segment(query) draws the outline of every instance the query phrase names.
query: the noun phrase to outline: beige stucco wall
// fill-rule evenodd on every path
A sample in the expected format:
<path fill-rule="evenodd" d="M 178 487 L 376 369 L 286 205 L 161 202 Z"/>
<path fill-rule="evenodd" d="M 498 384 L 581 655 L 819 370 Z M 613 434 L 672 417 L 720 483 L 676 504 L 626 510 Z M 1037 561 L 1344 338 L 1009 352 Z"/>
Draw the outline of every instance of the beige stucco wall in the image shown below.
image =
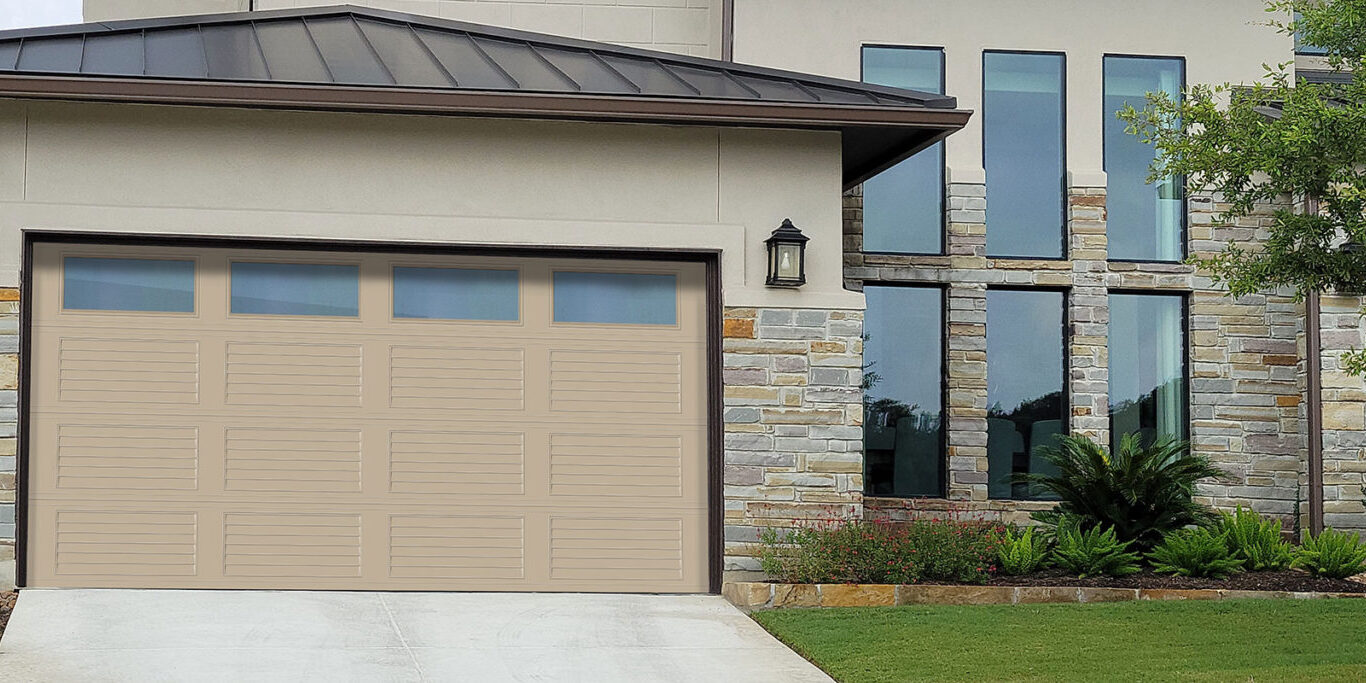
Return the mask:
<path fill-rule="evenodd" d="M 1264 0 L 1146 0 L 1142 2 L 1051 0 L 1012 2 L 989 0 L 735 0 L 734 60 L 858 80 L 862 44 L 881 44 L 945 48 L 947 94 L 957 97 L 960 108 L 980 111 L 982 50 L 1064 51 L 1067 56 L 1067 163 L 1078 185 L 1102 184 L 1102 58 L 1105 53 L 1186 57 L 1188 83 L 1245 82 L 1263 76 L 1262 64 L 1277 64 L 1293 58 L 1293 39 L 1261 24 L 1268 20 Z M 947 163 L 954 182 L 981 182 L 982 118 L 976 115 L 965 130 L 952 136 L 947 143 Z"/>
<path fill-rule="evenodd" d="M 0 288 L 18 283 L 21 229 L 41 229 L 457 243 L 667 249 L 722 250 L 726 305 L 862 308 L 862 296 L 841 288 L 840 149 L 838 134 L 804 131 L 724 130 L 715 128 L 236 110 L 180 107 L 0 101 Z M 809 284 L 799 292 L 765 288 L 764 238 L 787 216 L 810 235 Z"/>
<path fill-rule="evenodd" d="M 349 4 L 411 13 L 654 49 L 696 56 L 719 58 L 723 0 L 353 0 Z M 248 0 L 84 0 L 84 20 L 91 21 L 241 11 L 248 9 Z M 255 0 L 255 10 L 266 10 L 342 4 L 333 0 Z"/>
<path fill-rule="evenodd" d="M 83 0 L 83 16 L 85 21 L 90 22 L 139 18 L 244 11 L 249 8 L 249 0 Z"/>

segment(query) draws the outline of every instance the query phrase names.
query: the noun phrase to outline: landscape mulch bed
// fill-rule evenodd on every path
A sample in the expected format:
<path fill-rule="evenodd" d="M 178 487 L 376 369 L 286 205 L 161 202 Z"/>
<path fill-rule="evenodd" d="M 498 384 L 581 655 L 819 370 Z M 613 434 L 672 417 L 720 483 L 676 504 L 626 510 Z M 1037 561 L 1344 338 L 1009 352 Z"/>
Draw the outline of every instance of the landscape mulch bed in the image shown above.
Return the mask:
<path fill-rule="evenodd" d="M 18 596 L 17 592 L 11 591 L 0 591 L 0 636 L 2 636 L 11 613 L 15 605 Z"/>
<path fill-rule="evenodd" d="M 1008 586 L 1044 586 L 1161 589 L 1214 589 L 1268 591 L 1366 593 L 1366 585 L 1351 581 L 1316 577 L 1301 571 L 1247 572 L 1239 573 L 1222 580 L 1194 578 L 1155 573 L 1148 571 L 1123 577 L 1104 576 L 1080 578 L 1060 570 L 1047 570 L 1024 576 L 998 576 L 989 581 L 989 585 Z"/>

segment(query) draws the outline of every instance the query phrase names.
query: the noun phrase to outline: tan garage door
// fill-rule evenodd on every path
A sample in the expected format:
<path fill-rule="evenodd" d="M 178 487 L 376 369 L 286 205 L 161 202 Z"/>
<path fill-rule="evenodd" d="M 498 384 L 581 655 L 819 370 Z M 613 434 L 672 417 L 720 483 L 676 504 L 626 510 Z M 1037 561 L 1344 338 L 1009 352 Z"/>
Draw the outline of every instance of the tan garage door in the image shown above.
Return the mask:
<path fill-rule="evenodd" d="M 690 263 L 37 244 L 34 261 L 28 568 L 31 586 L 694 592 L 708 589 L 704 267 Z"/>

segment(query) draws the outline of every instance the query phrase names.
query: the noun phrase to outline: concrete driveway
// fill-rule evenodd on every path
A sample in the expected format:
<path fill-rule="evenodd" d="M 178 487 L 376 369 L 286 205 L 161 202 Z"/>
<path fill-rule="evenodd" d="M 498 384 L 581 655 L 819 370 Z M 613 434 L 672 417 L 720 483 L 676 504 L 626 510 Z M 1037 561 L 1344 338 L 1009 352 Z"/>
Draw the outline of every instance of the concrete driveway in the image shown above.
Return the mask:
<path fill-rule="evenodd" d="M 718 596 L 670 596 L 566 594 L 69 590 L 23 590 L 0 647 L 0 680 L 9 681 L 442 681 L 826 681 L 831 680 Z"/>

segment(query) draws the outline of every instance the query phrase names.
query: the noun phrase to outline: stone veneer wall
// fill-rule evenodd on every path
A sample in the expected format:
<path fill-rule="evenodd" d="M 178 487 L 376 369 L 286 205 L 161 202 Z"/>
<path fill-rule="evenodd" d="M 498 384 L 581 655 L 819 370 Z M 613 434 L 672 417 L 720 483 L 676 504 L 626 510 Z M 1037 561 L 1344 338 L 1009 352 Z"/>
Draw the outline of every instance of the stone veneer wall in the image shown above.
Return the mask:
<path fill-rule="evenodd" d="M 1366 535 L 1366 450 L 1366 380 L 1345 373 L 1339 362 L 1344 351 L 1366 347 L 1361 310 L 1363 298 L 1355 296 L 1323 296 L 1321 300 L 1321 332 L 1322 354 L 1321 361 L 1323 404 L 1324 521 L 1326 526 L 1343 529 L 1352 529 Z"/>
<path fill-rule="evenodd" d="M 894 519 L 955 512 L 1021 521 L 1045 503 L 987 499 L 985 293 L 991 285 L 1062 287 L 1068 291 L 1068 382 L 1071 429 L 1106 443 L 1109 438 L 1108 391 L 1108 291 L 1115 290 L 1184 294 L 1188 297 L 1191 440 L 1195 449 L 1211 456 L 1231 476 L 1200 487 L 1204 501 L 1226 509 L 1241 503 L 1293 522 L 1304 450 L 1300 413 L 1301 377 L 1295 341 L 1302 326 L 1302 311 L 1288 295 L 1256 295 L 1233 300 L 1188 264 L 1108 262 L 1105 187 L 1078 184 L 1068 189 L 1067 260 L 987 258 L 985 251 L 986 211 L 984 184 L 949 183 L 946 255 L 899 255 L 862 252 L 862 196 L 857 189 L 845 197 L 845 279 L 852 290 L 868 281 L 925 284 L 948 288 L 948 494 L 946 499 L 867 498 L 864 505 L 869 514 Z M 1214 216 L 1223 208 L 1207 196 L 1190 199 L 1189 249 L 1198 255 L 1219 251 L 1228 241 L 1248 241 L 1263 235 L 1269 211 L 1228 225 L 1215 225 Z"/>
<path fill-rule="evenodd" d="M 724 469 L 724 567 L 727 572 L 757 572 L 756 544 L 764 527 L 789 527 L 800 522 L 832 518 L 856 518 L 862 515 L 863 464 L 862 451 L 862 311 L 838 310 L 725 308 L 723 339 Z"/>
<path fill-rule="evenodd" d="M 18 367 L 19 290 L 10 288 L 0 288 L 0 589 L 11 586 L 14 578 L 15 536 L 16 452 Z"/>

